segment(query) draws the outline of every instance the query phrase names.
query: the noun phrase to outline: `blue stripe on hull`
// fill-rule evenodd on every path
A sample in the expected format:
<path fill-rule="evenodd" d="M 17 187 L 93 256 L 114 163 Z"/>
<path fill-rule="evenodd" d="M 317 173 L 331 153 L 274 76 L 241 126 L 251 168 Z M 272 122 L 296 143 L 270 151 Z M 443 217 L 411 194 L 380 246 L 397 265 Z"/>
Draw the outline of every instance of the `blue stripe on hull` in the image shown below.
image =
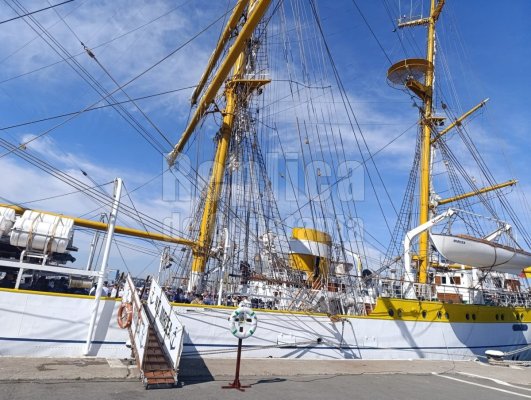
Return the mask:
<path fill-rule="evenodd" d="M 385 347 L 355 346 L 343 346 L 339 348 L 343 349 L 358 350 L 358 349 L 383 350 L 434 350 L 457 349 L 471 349 L 494 348 L 517 347 L 530 345 L 527 343 L 521 343 L 519 344 L 494 344 L 479 346 L 452 346 L 448 347 L 440 346 L 432 346 L 420 347 L 416 346 L 412 347 Z M 83 344 L 87 342 L 83 340 L 55 339 L 33 338 L 24 338 L 0 337 L 0 341 L 40 342 L 41 343 L 62 343 Z M 187 343 L 183 343 L 183 347 L 237 348 L 238 344 L 209 344 Z M 93 341 L 94 344 L 119 345 L 124 345 L 127 343 L 123 341 Z M 337 349 L 340 347 L 334 346 L 323 346 L 319 344 L 305 346 L 299 347 L 314 347 L 320 349 Z M 243 345 L 243 348 L 258 348 L 263 347 L 258 345 Z M 277 346 L 280 348 L 300 348 L 296 345 L 290 346 L 288 344 L 283 346 Z"/>
<path fill-rule="evenodd" d="M 57 339 L 31 338 L 22 338 L 4 337 L 0 337 L 0 341 L 12 341 L 31 342 L 54 343 L 69 343 L 82 344 L 86 343 L 86 340 L 79 340 Z M 124 341 L 99 341 L 95 340 L 91 342 L 94 344 L 123 345 L 127 343 Z"/>
<path fill-rule="evenodd" d="M 489 345 L 479 346 L 452 346 L 448 347 L 440 346 L 412 347 L 382 347 L 360 346 L 323 346 L 318 344 L 305 346 L 287 345 L 278 346 L 278 348 L 305 348 L 312 347 L 320 349 L 345 349 L 356 350 L 360 349 L 381 350 L 435 350 L 458 349 L 467 349 L 496 348 L 513 347 L 526 346 L 530 343 L 522 343 L 520 344 Z M 183 347 L 206 347 L 229 348 L 237 348 L 238 344 L 205 344 L 183 343 Z M 258 345 L 242 345 L 242 348 L 258 348 L 263 347 Z"/>

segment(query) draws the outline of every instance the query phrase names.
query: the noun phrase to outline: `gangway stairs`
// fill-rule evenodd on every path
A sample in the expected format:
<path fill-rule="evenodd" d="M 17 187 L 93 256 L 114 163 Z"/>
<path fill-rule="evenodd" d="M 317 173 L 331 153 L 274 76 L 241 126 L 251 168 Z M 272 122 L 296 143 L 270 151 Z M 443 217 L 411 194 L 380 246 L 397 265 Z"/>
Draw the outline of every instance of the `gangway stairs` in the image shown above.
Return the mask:
<path fill-rule="evenodd" d="M 147 301 L 142 302 L 131 276 L 127 276 L 122 303 L 131 315 L 127 315 L 126 325 L 129 331 L 131 346 L 137 365 L 141 373 L 141 377 L 146 389 L 150 388 L 173 387 L 178 383 L 178 368 L 182 350 L 182 344 L 184 327 L 160 286 L 156 280 L 152 279 Z"/>

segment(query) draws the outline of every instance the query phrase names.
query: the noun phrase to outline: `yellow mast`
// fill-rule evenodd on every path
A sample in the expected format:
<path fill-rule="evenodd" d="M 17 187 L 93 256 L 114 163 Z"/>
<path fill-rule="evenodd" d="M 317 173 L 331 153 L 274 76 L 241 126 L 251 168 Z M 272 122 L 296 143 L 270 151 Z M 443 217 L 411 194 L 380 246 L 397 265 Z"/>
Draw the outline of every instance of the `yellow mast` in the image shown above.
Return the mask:
<path fill-rule="evenodd" d="M 237 36 L 234 42 L 228 51 L 219 68 L 212 78 L 211 82 L 205 90 L 199 102 L 196 100 L 199 94 L 196 90 L 193 95 L 192 101 L 197 104 L 196 110 L 189 122 L 179 141 L 168 155 L 167 160 L 170 167 L 173 166 L 177 157 L 183 150 L 194 130 L 206 113 L 211 104 L 214 100 L 221 86 L 235 64 L 240 55 L 244 50 L 248 40 L 265 13 L 269 5 L 271 0 L 253 0 L 248 7 L 247 18 L 243 26 L 239 32 L 234 29 L 230 31 Z M 210 61 L 212 63 L 219 57 L 217 47 Z M 240 0 L 235 9 L 239 9 L 241 4 L 247 4 L 250 0 Z M 232 15 L 227 24 L 232 24 L 233 18 Z M 198 87 L 203 87 L 203 77 Z M 211 69 L 210 62 L 207 71 Z M 221 40 L 225 39 L 223 34 Z"/>
<path fill-rule="evenodd" d="M 213 70 L 227 44 L 238 25 L 247 5 L 249 4 L 249 0 L 239 0 L 234 8 L 232 13 L 218 42 L 216 47 L 210 58 L 207 66 L 196 88 L 195 89 L 191 99 L 191 104 L 193 105 L 197 104 L 198 99 L 207 82 L 209 77 Z"/>
<path fill-rule="evenodd" d="M 431 169 L 431 134 L 432 128 L 431 124 L 433 95 L 434 65 L 433 63 L 435 54 L 435 25 L 436 19 L 434 15 L 436 8 L 435 0 L 431 0 L 430 15 L 428 19 L 427 50 L 426 59 L 431 67 L 427 69 L 425 79 L 426 95 L 423 100 L 424 102 L 424 110 L 422 124 L 421 153 L 420 164 L 420 185 L 419 189 L 420 201 L 420 208 L 419 225 L 426 223 L 430 218 L 430 193 L 431 181 L 430 177 Z M 419 236 L 419 258 L 418 281 L 421 283 L 426 283 L 429 264 L 429 236 L 426 230 Z"/>
<path fill-rule="evenodd" d="M 409 59 L 403 60 L 391 66 L 388 71 L 388 78 L 392 83 L 404 85 L 421 99 L 423 103 L 421 123 L 420 175 L 419 190 L 419 226 L 429 221 L 431 206 L 431 183 L 432 131 L 442 122 L 441 118 L 433 116 L 433 92 L 435 48 L 435 26 L 446 0 L 430 0 L 430 13 L 428 17 L 399 23 L 399 28 L 427 25 L 427 42 L 426 57 L 422 59 Z M 429 235 L 427 230 L 419 234 L 418 279 L 419 283 L 426 283 L 429 264 Z M 424 76 L 424 84 L 418 81 Z M 461 121 L 456 121 L 453 126 L 457 125 Z"/>
<path fill-rule="evenodd" d="M 398 28 L 427 25 L 427 46 L 425 58 L 413 58 L 400 61 L 391 66 L 388 71 L 388 79 L 392 84 L 403 85 L 419 97 L 423 103 L 421 122 L 421 134 L 419 178 L 419 226 L 428 222 L 433 215 L 429 215 L 436 206 L 446 204 L 516 184 L 514 180 L 494 185 L 444 199 L 437 200 L 432 196 L 431 171 L 432 146 L 436 145 L 441 138 L 454 128 L 461 126 L 463 121 L 486 104 L 487 98 L 451 123 L 448 127 L 438 132 L 437 127 L 441 125 L 444 118 L 433 115 L 433 88 L 435 73 L 434 61 L 435 57 L 435 25 L 442 11 L 446 0 L 430 0 L 430 13 L 428 17 L 407 21 L 399 21 Z M 419 234 L 418 256 L 414 257 L 418 260 L 418 283 L 427 283 L 428 271 L 430 264 L 430 254 L 429 231 L 426 230 Z M 423 76 L 424 83 L 420 82 Z"/>
<path fill-rule="evenodd" d="M 234 117 L 239 107 L 245 104 L 248 95 L 255 89 L 269 82 L 269 80 L 251 79 L 246 79 L 244 75 L 246 62 L 245 44 L 260 21 L 271 0 L 250 0 L 248 5 L 246 22 L 239 33 L 237 41 L 229 51 L 220 69 L 200 101 L 196 114 L 200 115 L 212 101 L 216 91 L 216 86 L 220 84 L 223 74 L 223 69 L 236 57 L 232 67 L 232 75 L 225 84 L 224 94 L 226 101 L 226 106 L 222 112 L 223 118 L 210 179 L 208 184 L 197 244 L 193 252 L 192 269 L 188 286 L 188 290 L 195 290 L 200 289 L 202 279 L 208 259 L 216 221 L 216 216 L 229 149 L 230 140 L 234 126 Z M 178 144 L 168 158 L 171 164 L 186 142 L 197 122 L 199 117 L 194 116 Z M 231 31 L 235 28 L 234 19 L 231 18 L 225 31 Z M 212 58 L 217 58 L 219 52 L 217 48 Z M 248 2 L 240 0 L 238 6 Z M 194 101 L 197 102 L 197 91 L 194 95 Z"/>
<path fill-rule="evenodd" d="M 192 275 L 189 284 L 189 291 L 200 284 L 200 280 L 204 272 L 206 263 L 208 259 L 208 254 L 214 228 L 218 203 L 221 192 L 222 184 L 229 147 L 231 134 L 233 128 L 234 114 L 236 110 L 238 100 L 238 96 L 233 87 L 225 87 L 226 106 L 223 115 L 223 120 L 211 175 L 206 195 L 205 206 L 203 212 L 198 240 L 198 249 L 193 253 L 192 270 Z M 238 59 L 234 68 L 233 78 L 241 73 L 244 58 L 242 54 Z"/>

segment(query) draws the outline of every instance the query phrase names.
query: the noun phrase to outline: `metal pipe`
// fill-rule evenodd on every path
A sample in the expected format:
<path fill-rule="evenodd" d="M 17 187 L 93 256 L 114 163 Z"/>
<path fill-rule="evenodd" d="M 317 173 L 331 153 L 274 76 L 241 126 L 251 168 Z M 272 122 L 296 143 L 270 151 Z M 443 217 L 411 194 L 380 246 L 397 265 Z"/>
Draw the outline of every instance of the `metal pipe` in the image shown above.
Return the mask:
<path fill-rule="evenodd" d="M 221 305 L 222 300 L 223 282 L 226 264 L 227 263 L 229 247 L 229 240 L 228 229 L 224 228 L 225 241 L 224 246 L 224 252 L 223 257 L 220 277 L 218 297 L 217 306 Z"/>
<path fill-rule="evenodd" d="M 436 135 L 432 140 L 431 138 L 431 144 L 433 144 L 437 141 L 443 136 L 456 126 L 460 126 L 463 120 L 465 119 L 479 109 L 484 106 L 489 99 L 487 98 L 474 107 L 470 110 L 454 121 L 447 127 Z"/>
<path fill-rule="evenodd" d="M 162 274 L 164 269 L 165 269 L 169 262 L 169 252 L 170 248 L 168 247 L 164 247 L 163 252 L 162 252 L 160 261 L 159 266 L 157 278 L 157 281 L 160 285 L 162 281 Z"/>
<path fill-rule="evenodd" d="M 89 254 L 87 262 L 86 270 L 89 271 L 92 269 L 92 263 L 94 258 L 95 252 L 99 239 L 99 235 L 100 235 L 99 231 L 96 231 L 91 242 Z M 101 214 L 100 217 L 100 221 L 103 222 L 105 214 Z"/>
<path fill-rule="evenodd" d="M 178 237 L 171 236 L 159 233 L 146 231 L 120 226 L 115 226 L 114 231 L 118 234 L 123 234 L 129 236 L 137 237 L 154 240 L 184 245 L 194 248 L 196 244 L 194 241 Z M 109 227 L 107 223 L 80 218 L 68 216 L 62 214 L 38 210 L 31 210 L 38 212 L 72 219 L 74 221 L 74 225 L 81 227 L 103 231 L 107 231 Z M 0 207 L 4 207 L 14 209 L 17 214 L 23 214 L 27 209 L 19 206 L 8 204 L 0 204 Z"/>
<path fill-rule="evenodd" d="M 405 277 L 404 281 L 409 283 L 405 292 L 407 298 L 415 298 L 414 294 L 412 290 L 412 284 L 414 280 L 411 269 L 411 243 L 414 238 L 424 233 L 427 235 L 430 228 L 439 222 L 454 215 L 456 211 L 452 209 L 448 209 L 443 213 L 431 219 L 406 233 L 404 240 L 404 261 Z M 420 283 L 426 283 L 425 281 Z"/>
<path fill-rule="evenodd" d="M 485 193 L 495 190 L 503 188 L 517 184 L 518 180 L 509 180 L 507 182 L 480 189 L 476 191 L 466 193 L 449 198 L 445 199 L 438 200 L 437 203 L 438 205 L 442 205 L 446 204 L 474 196 Z"/>
<path fill-rule="evenodd" d="M 121 195 L 122 183 L 121 178 L 117 178 L 115 182 L 114 199 L 108 224 L 109 228 L 107 234 L 101 267 L 96 289 L 94 304 L 89 325 L 89 328 L 84 352 L 84 356 L 89 354 L 97 316 L 104 280 L 109 258 L 115 226 Z"/>

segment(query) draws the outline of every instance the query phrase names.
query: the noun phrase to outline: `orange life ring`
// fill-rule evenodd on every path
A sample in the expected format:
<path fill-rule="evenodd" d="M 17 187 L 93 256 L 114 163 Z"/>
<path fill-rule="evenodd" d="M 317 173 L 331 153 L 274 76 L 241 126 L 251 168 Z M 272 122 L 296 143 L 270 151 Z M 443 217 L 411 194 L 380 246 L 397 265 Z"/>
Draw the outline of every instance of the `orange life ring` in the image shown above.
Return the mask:
<path fill-rule="evenodd" d="M 117 317 L 118 324 L 120 328 L 125 329 L 129 327 L 131 325 L 132 321 L 133 311 L 132 305 L 133 304 L 129 303 L 122 302 L 118 310 Z"/>

